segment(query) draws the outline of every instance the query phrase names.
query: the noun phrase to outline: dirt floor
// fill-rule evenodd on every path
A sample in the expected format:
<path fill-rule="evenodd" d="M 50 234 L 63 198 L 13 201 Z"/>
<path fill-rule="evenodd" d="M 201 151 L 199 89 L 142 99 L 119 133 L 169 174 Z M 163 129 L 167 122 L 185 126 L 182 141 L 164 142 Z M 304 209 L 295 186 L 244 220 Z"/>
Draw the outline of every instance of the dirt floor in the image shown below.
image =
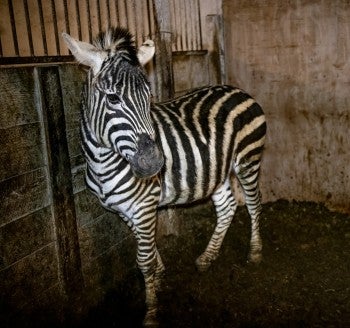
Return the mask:
<path fill-rule="evenodd" d="M 167 269 L 162 291 L 159 295 L 159 313 L 160 327 L 312 327 L 350 327 L 350 216 L 328 211 L 324 206 L 312 203 L 280 201 L 264 205 L 261 223 L 261 229 L 263 241 L 263 262 L 258 265 L 246 264 L 249 240 L 249 219 L 245 207 L 240 207 L 225 239 L 220 256 L 208 271 L 204 273 L 197 272 L 194 262 L 204 249 L 216 223 L 213 209 L 207 205 L 201 205 L 183 211 L 187 218 L 183 223 L 183 229 L 178 237 L 173 236 L 163 237 L 158 243 Z M 144 311 L 144 294 L 141 274 L 136 271 L 131 273 L 127 282 L 108 294 L 103 303 L 91 310 L 82 326 L 117 327 L 141 327 Z"/>

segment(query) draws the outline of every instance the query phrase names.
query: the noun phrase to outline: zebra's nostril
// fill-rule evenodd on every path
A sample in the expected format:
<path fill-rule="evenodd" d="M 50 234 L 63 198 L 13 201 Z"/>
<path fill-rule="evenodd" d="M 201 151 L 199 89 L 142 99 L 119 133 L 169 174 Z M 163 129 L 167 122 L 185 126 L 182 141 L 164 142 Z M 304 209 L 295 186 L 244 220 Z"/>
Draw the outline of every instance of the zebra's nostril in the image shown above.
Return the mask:
<path fill-rule="evenodd" d="M 149 166 L 147 161 L 144 157 L 140 157 L 139 160 L 139 165 L 143 168 L 145 169 Z"/>

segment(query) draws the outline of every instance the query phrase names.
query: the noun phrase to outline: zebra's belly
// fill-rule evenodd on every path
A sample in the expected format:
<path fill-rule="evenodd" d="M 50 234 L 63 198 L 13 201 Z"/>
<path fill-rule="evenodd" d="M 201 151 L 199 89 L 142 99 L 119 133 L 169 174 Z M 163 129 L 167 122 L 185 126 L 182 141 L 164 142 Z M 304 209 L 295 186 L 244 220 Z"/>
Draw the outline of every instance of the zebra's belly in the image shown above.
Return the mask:
<path fill-rule="evenodd" d="M 177 145 L 175 141 L 167 143 L 162 139 L 162 145 L 165 155 L 165 163 L 160 175 L 161 181 L 161 196 L 159 206 L 184 204 L 194 202 L 210 196 L 225 180 L 231 170 L 232 152 L 228 145 L 222 146 L 219 152 L 214 145 L 203 145 L 199 147 L 194 146 L 190 149 L 176 148 L 171 148 L 172 145 Z"/>

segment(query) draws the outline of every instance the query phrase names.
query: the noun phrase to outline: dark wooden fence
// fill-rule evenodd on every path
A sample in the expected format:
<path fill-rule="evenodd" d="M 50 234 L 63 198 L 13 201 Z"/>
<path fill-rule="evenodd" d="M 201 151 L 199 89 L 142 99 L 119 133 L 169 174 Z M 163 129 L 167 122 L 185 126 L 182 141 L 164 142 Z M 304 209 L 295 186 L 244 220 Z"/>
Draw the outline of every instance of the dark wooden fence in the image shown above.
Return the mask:
<path fill-rule="evenodd" d="M 87 303 L 96 301 L 104 292 L 119 280 L 134 266 L 135 255 L 134 240 L 117 216 L 103 210 L 95 198 L 85 188 L 83 180 L 83 161 L 79 144 L 78 126 L 79 122 L 79 96 L 85 73 L 73 65 L 43 67 L 9 68 L 0 70 L 1 87 L 0 92 L 0 198 L 1 202 L 0 211 L 0 318 L 6 321 L 20 313 L 40 312 L 49 309 L 54 313 L 59 315 L 67 304 L 80 304 L 76 309 Z M 116 251 L 123 248 L 125 257 Z M 85 303 L 78 301 L 84 293 Z"/>

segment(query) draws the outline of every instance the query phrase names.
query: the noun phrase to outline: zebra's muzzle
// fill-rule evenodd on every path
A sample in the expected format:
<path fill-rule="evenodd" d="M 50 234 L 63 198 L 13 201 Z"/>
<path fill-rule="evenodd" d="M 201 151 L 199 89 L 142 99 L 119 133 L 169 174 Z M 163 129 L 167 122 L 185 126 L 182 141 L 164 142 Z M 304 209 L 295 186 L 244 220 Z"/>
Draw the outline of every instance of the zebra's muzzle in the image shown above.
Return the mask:
<path fill-rule="evenodd" d="M 130 162 L 133 172 L 136 177 L 143 178 L 148 178 L 153 176 L 157 174 L 162 168 L 164 163 L 164 159 L 163 155 L 155 141 L 154 141 L 146 134 L 140 134 L 138 142 L 138 150 Z"/>

